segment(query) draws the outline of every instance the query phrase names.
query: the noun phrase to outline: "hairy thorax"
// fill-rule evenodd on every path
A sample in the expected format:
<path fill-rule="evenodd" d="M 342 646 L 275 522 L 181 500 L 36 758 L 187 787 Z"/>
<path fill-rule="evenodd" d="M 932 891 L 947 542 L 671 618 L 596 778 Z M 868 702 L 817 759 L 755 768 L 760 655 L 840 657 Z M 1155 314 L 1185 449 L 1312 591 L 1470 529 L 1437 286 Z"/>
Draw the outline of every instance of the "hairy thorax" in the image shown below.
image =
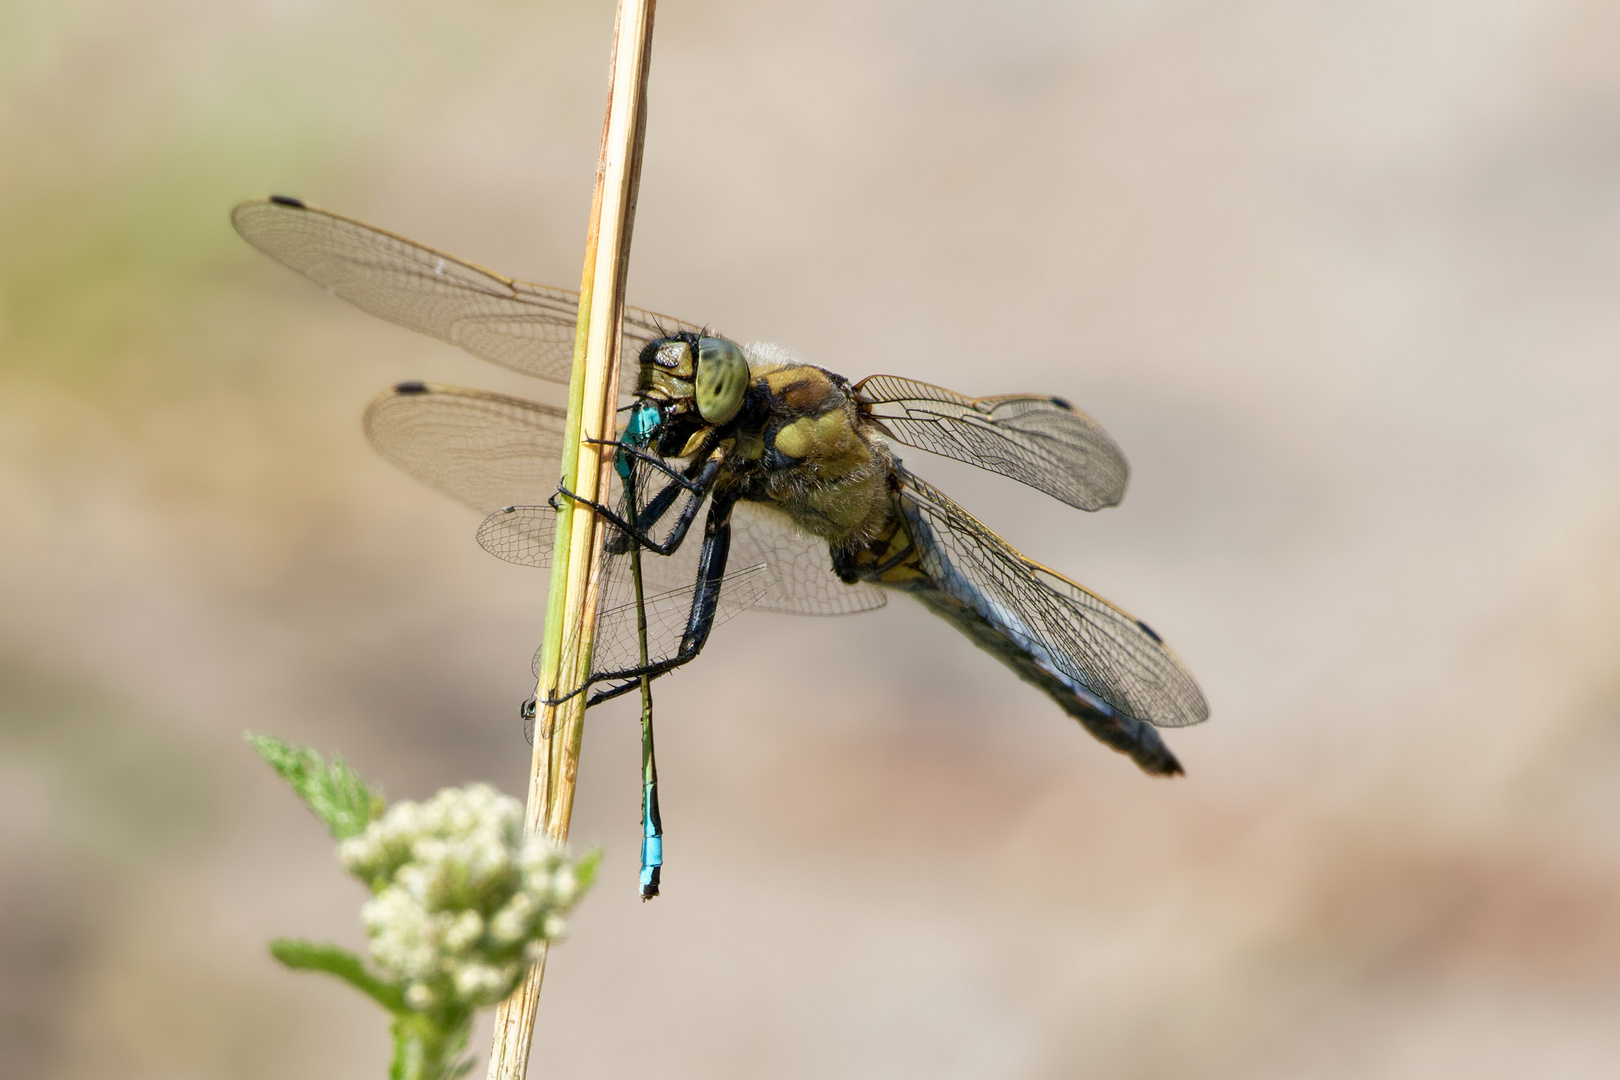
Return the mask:
<path fill-rule="evenodd" d="M 810 364 L 756 365 L 753 370 L 754 385 L 765 405 L 758 422 L 739 432 L 733 453 L 740 459 L 739 477 L 744 479 L 744 499 L 775 505 L 805 530 L 829 541 L 836 549 L 866 545 L 883 530 L 890 517 L 889 476 L 895 459 L 880 436 L 862 421 L 842 379 Z"/>

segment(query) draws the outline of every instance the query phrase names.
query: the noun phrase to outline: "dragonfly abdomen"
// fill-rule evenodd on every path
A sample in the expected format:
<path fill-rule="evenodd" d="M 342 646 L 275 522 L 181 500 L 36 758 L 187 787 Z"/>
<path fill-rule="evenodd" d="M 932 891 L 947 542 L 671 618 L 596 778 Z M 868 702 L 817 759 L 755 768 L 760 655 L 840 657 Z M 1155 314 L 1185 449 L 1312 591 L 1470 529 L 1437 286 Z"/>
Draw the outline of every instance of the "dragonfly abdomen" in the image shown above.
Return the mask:
<path fill-rule="evenodd" d="M 1087 686 L 1073 665 L 1060 662 L 1048 635 L 1043 636 L 1012 599 L 1019 595 L 1020 581 L 1001 578 L 981 565 L 976 574 L 968 574 L 952 560 L 951 534 L 937 530 L 909 494 L 897 494 L 889 531 L 882 542 L 854 559 L 844 559 L 844 580 L 861 579 L 912 595 L 1027 682 L 1040 688 L 1099 741 L 1131 757 L 1145 773 L 1170 776 L 1182 774 L 1182 767 L 1151 724 L 1112 705 Z M 920 486 L 914 477 L 907 477 L 908 484 Z M 1025 590 L 1034 581 L 1023 580 Z"/>
<path fill-rule="evenodd" d="M 917 598 L 924 606 L 952 624 L 980 648 L 994 656 L 1026 682 L 1040 688 L 1099 741 L 1128 756 L 1146 773 L 1166 776 L 1183 774 L 1182 767 L 1152 725 L 1117 711 L 1068 676 L 1028 644 L 1028 636 L 943 587 L 935 580 L 917 580 L 902 590 Z"/>

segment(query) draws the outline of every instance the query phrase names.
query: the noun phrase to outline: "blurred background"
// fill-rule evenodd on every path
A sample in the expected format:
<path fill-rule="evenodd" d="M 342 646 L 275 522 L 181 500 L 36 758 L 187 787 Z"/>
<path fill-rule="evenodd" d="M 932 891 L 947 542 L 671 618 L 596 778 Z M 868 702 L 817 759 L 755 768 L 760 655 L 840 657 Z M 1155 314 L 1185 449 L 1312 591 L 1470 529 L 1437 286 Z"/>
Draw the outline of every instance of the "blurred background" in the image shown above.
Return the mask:
<path fill-rule="evenodd" d="M 1168 0 L 762 3 L 666 3 L 659 17 L 630 301 L 750 339 L 776 340 L 847 376 L 892 372 L 979 394 L 1038 389 L 1075 400 L 1118 438 L 1135 470 L 1124 505 L 1092 516 L 915 451 L 906 460 L 1021 547 L 1154 623 L 1203 683 L 1213 720 L 1167 736 L 1189 775 L 1151 781 L 913 603 L 839 621 L 750 614 L 720 628 L 700 662 L 657 686 L 668 862 L 663 899 L 637 903 L 638 733 L 629 700 L 590 715 L 573 842 L 605 848 L 604 874 L 548 968 L 532 1076 L 1108 1078 L 1613 1077 L 1620 1066 L 1620 7 L 1598 0 L 1198 4 Z M 396 798 L 482 778 L 522 796 L 529 757 L 516 717 L 541 623 L 545 575 L 495 562 L 474 544 L 475 515 L 392 471 L 363 444 L 358 415 L 373 392 L 412 376 L 561 400 L 545 387 L 359 313 L 249 249 L 227 225 L 235 201 L 291 193 L 532 281 L 576 285 L 607 80 L 611 2 L 18 0 L 0 5 L 0 1065 L 8 1078 L 381 1077 L 388 1053 L 384 1019 L 345 986 L 275 967 L 263 945 L 280 934 L 360 944 L 361 888 L 338 870 L 326 834 L 240 741 L 253 728 L 342 753 Z"/>

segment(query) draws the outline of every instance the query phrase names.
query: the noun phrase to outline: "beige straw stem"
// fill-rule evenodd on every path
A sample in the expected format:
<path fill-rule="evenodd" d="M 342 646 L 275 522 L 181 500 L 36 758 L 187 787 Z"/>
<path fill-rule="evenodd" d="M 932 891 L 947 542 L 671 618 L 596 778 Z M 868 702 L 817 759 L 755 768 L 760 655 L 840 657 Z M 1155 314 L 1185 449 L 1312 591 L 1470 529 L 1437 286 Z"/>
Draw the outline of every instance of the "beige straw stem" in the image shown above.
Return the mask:
<path fill-rule="evenodd" d="M 593 440 L 614 438 L 623 296 L 645 121 L 645 92 L 655 0 L 620 0 L 615 29 L 610 92 L 583 269 L 563 468 L 563 483 L 588 500 L 600 501 L 612 452 Z M 573 804 L 586 695 L 579 693 L 556 705 L 545 705 L 580 686 L 589 673 L 603 535 L 596 514 L 560 499 L 540 677 L 527 820 L 530 831 L 542 830 L 557 843 L 567 840 Z M 545 962 L 543 953 L 517 990 L 498 1007 L 488 1073 L 489 1080 L 521 1080 L 525 1074 Z"/>

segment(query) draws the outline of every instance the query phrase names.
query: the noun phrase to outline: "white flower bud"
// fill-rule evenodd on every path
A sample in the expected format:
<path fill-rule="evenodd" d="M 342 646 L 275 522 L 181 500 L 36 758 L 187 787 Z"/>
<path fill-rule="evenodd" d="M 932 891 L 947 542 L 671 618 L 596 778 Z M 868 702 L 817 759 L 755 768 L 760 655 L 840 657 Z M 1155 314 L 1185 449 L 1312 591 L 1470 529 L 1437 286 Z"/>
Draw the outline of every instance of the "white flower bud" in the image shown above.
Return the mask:
<path fill-rule="evenodd" d="M 475 910 L 463 910 L 452 919 L 443 934 L 443 944 L 447 951 L 462 952 L 472 947 L 484 931 L 484 921 Z"/>
<path fill-rule="evenodd" d="M 471 1008 L 492 1004 L 511 990 L 526 963 L 536 960 L 544 941 L 561 937 L 568 912 L 582 891 L 570 857 L 541 837 L 524 835 L 522 805 L 482 784 L 443 790 L 425 803 L 397 802 L 362 835 L 342 842 L 339 853 L 346 867 L 378 890 L 361 912 L 375 962 L 387 978 L 404 988 L 407 1005 L 416 1010 L 453 1006 Z"/>
<path fill-rule="evenodd" d="M 453 982 L 458 998 L 473 1004 L 492 1004 L 505 995 L 519 972 L 516 964 L 498 966 L 480 963 L 470 963 L 460 967 L 454 974 Z"/>

